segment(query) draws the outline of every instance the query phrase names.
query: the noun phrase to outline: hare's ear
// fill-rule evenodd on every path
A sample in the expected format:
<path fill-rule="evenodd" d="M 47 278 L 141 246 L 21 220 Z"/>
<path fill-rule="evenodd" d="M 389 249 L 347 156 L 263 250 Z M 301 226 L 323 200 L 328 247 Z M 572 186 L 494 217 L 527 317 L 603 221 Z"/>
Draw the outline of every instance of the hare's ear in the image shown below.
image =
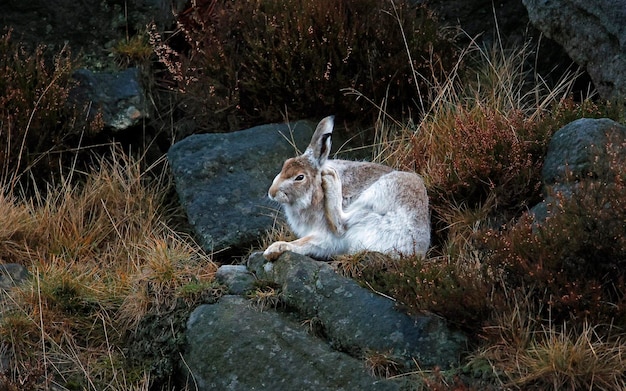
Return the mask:
<path fill-rule="evenodd" d="M 331 148 L 331 136 L 334 125 L 334 116 L 328 116 L 320 121 L 313 135 L 310 143 L 304 153 L 312 163 L 320 167 L 325 163 L 329 155 Z"/>

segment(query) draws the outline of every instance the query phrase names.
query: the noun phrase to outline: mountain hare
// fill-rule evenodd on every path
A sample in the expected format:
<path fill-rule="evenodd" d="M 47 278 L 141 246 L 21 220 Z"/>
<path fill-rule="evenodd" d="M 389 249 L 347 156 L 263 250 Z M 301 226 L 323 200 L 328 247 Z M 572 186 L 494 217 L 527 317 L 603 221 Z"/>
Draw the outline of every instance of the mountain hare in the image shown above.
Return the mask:
<path fill-rule="evenodd" d="M 355 253 L 364 250 L 386 253 L 396 257 L 403 255 L 425 255 L 430 243 L 430 219 L 427 193 L 422 178 L 416 173 L 397 171 L 387 166 L 374 163 L 329 159 L 334 118 L 330 116 L 321 120 L 313 134 L 311 142 L 303 154 L 285 161 L 281 171 L 275 178 L 268 192 L 269 198 L 282 204 L 288 224 L 299 239 L 289 242 L 279 241 L 272 244 L 263 252 L 266 260 L 276 260 L 285 250 L 325 260 L 334 255 Z"/>

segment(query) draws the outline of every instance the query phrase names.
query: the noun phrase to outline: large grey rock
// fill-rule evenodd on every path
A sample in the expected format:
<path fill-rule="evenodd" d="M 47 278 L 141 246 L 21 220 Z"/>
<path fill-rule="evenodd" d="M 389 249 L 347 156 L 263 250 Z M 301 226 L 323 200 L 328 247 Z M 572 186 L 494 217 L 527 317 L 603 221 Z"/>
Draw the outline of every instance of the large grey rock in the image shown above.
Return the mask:
<path fill-rule="evenodd" d="M 73 77 L 79 84 L 73 89 L 71 98 L 81 106 L 86 106 L 90 108 L 89 116 L 94 116 L 97 112 L 102 113 L 104 125 L 116 130 L 123 130 L 135 125 L 142 119 L 148 116 L 145 94 L 140 81 L 140 71 L 136 68 L 131 68 L 118 72 L 93 72 L 87 69 L 80 69 L 74 72 Z"/>
<path fill-rule="evenodd" d="M 609 142 L 623 142 L 626 138 L 626 127 L 608 118 L 598 119 L 582 118 L 565 125 L 554 134 L 549 144 L 542 172 L 542 183 L 547 186 L 567 182 L 572 178 L 576 180 L 587 177 L 602 177 L 606 168 L 607 162 L 597 161 L 598 157 Z"/>
<path fill-rule="evenodd" d="M 231 391 L 266 390 L 317 390 L 321 391 L 358 390 L 399 390 L 398 384 L 388 380 L 375 379 L 368 374 L 362 362 L 346 354 L 332 350 L 329 346 L 306 332 L 303 326 L 274 311 L 260 311 L 252 307 L 247 299 L 236 296 L 224 296 L 216 304 L 199 306 L 191 315 L 187 324 L 187 348 L 184 354 L 184 365 L 188 378 L 186 382 L 192 389 L 202 391 L 214 390 Z"/>
<path fill-rule="evenodd" d="M 296 154 L 292 142 L 301 150 L 307 146 L 316 124 L 306 121 L 300 121 L 289 125 L 285 124 L 266 125 L 232 133 L 192 135 L 173 145 L 167 154 L 175 180 L 177 193 L 191 223 L 204 249 L 208 251 L 215 251 L 233 247 L 241 249 L 255 245 L 262 233 L 273 226 L 276 206 L 267 199 L 267 191 L 274 177 L 280 170 L 284 160 Z"/>
<path fill-rule="evenodd" d="M 324 333 L 336 349 L 349 352 L 355 356 L 362 356 L 366 351 L 391 352 L 406 369 L 414 367 L 414 358 L 422 368 L 434 367 L 447 368 L 458 364 L 461 353 L 465 347 L 466 337 L 460 333 L 451 330 L 442 318 L 432 315 L 409 316 L 397 310 L 392 301 L 361 287 L 353 280 L 337 275 L 327 263 L 316 261 L 304 256 L 288 252 L 273 263 L 266 263 L 260 252 L 249 257 L 249 268 L 254 271 L 259 279 L 272 281 L 282 286 L 283 299 L 288 307 L 293 308 L 306 318 L 315 319 L 320 323 Z"/>
<path fill-rule="evenodd" d="M 601 96 L 606 99 L 621 98 L 626 98 L 626 0 L 598 0 L 594 1 L 576 0 L 522 0 L 528 11 L 530 21 L 548 37 L 561 44 L 572 59 L 587 70 Z"/>

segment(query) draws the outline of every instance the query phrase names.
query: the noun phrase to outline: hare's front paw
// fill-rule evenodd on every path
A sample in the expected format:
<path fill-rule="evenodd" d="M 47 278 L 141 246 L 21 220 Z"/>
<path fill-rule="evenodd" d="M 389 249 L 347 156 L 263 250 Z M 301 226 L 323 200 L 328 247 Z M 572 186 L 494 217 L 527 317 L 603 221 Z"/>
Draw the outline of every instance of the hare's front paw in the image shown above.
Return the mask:
<path fill-rule="evenodd" d="M 330 167 L 324 167 L 321 172 L 322 178 L 322 185 L 325 193 L 337 193 L 341 188 L 341 181 L 339 175 L 335 169 Z"/>
<path fill-rule="evenodd" d="M 273 261 L 277 259 L 281 254 L 287 251 L 291 251 L 292 247 L 290 243 L 282 241 L 278 241 L 273 243 L 264 251 L 263 255 L 265 259 L 269 261 Z"/>

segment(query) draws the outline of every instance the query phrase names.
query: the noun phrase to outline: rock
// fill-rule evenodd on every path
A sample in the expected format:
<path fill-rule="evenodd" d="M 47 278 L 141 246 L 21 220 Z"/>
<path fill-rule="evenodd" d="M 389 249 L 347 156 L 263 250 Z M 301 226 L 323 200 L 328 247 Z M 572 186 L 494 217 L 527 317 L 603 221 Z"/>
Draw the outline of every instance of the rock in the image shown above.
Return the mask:
<path fill-rule="evenodd" d="M 521 49 L 527 43 L 525 51 L 532 59 L 532 73 L 539 73 L 543 80 L 551 84 L 557 83 L 560 77 L 570 70 L 573 62 L 562 47 L 556 42 L 547 38 L 536 28 L 531 25 L 528 17 L 528 13 L 521 0 L 512 0 L 495 2 L 491 0 L 414 0 L 418 4 L 424 4 L 435 13 L 436 18 L 443 26 L 461 29 L 463 31 L 456 37 L 460 45 L 469 45 L 473 40 L 480 48 L 495 49 L 502 45 L 504 49 L 511 48 Z M 588 79 L 588 75 L 581 75 L 582 79 Z M 536 80 L 527 80 L 532 83 Z"/>
<path fill-rule="evenodd" d="M 554 134 L 549 144 L 542 172 L 542 180 L 544 187 L 545 199 L 530 209 L 530 213 L 533 215 L 535 224 L 541 224 L 549 215 L 551 210 L 557 210 L 562 201 L 552 195 L 559 194 L 567 199 L 577 194 L 580 181 L 599 178 L 605 178 L 610 179 L 610 160 L 605 151 L 605 146 L 611 143 L 618 145 L 626 143 L 626 127 L 610 119 L 596 119 L 582 118 L 565 125 Z M 618 161 L 626 161 L 626 155 L 613 157 Z M 619 148 L 622 154 L 626 153 L 626 148 Z"/>
<path fill-rule="evenodd" d="M 512 41 L 523 42 L 524 38 L 522 36 L 527 28 L 528 19 L 526 11 L 521 0 L 510 1 L 506 3 L 500 2 L 495 3 L 491 0 L 418 0 L 417 4 L 426 4 L 428 8 L 433 10 L 438 20 L 443 24 L 449 26 L 457 26 L 463 29 L 469 38 L 475 38 L 491 47 L 498 38 L 495 34 L 499 33 L 503 39 L 511 39 Z"/>
<path fill-rule="evenodd" d="M 565 125 L 554 134 L 549 144 L 542 172 L 542 180 L 545 187 L 558 183 L 562 184 L 571 180 L 572 178 L 576 180 L 587 177 L 602 177 L 605 173 L 600 171 L 606 168 L 606 163 L 596 161 L 597 156 L 609 142 L 623 142 L 626 138 L 626 127 L 610 119 L 596 119 L 582 118 Z"/>
<path fill-rule="evenodd" d="M 355 281 L 336 274 L 329 265 L 295 253 L 286 252 L 275 263 L 266 263 L 261 253 L 253 254 L 249 259 L 249 267 L 259 279 L 272 281 L 282 286 L 282 299 L 288 307 L 296 310 L 303 317 L 317 320 L 335 349 L 348 352 L 357 357 L 362 357 L 366 351 L 390 352 L 399 359 L 406 369 L 414 368 L 414 358 L 422 369 L 435 367 L 448 368 L 458 364 L 461 352 L 465 347 L 466 337 L 460 333 L 451 330 L 442 318 L 432 315 L 409 316 L 395 309 L 394 302 L 359 286 Z"/>
<path fill-rule="evenodd" d="M 234 295 L 242 295 L 252 290 L 254 286 L 255 277 L 250 273 L 245 265 L 223 265 L 218 268 L 215 276 L 216 280 L 222 284 L 226 285 L 228 289 L 228 293 Z"/>
<path fill-rule="evenodd" d="M 608 99 L 626 98 L 626 22 L 626 0 L 599 0 L 595 1 L 571 0 L 522 0 L 528 12 L 531 22 L 547 36 L 562 45 L 570 57 L 581 66 L 586 69 L 594 83 L 601 97 Z"/>
<path fill-rule="evenodd" d="M 160 31 L 171 28 L 174 22 L 174 13 L 182 10 L 187 1 L 181 0 L 126 0 L 122 2 L 115 0 L 89 1 L 78 3 L 74 0 L 33 0 L 26 2 L 18 0 L 2 0 L 0 4 L 0 28 L 8 27 L 12 28 L 17 39 L 31 49 L 42 44 L 55 53 L 68 44 L 73 53 L 81 55 L 81 64 L 92 69 L 114 69 L 116 65 L 110 49 L 118 42 L 124 42 L 131 34 L 144 32 L 148 23 L 155 22 Z"/>
<path fill-rule="evenodd" d="M 71 100 L 77 102 L 80 106 L 89 105 L 90 109 L 89 114 L 91 118 L 99 112 L 103 114 L 104 125 L 116 130 L 122 130 L 137 124 L 143 118 L 149 116 L 144 92 L 140 82 L 140 71 L 136 68 L 130 68 L 120 72 L 107 72 L 95 73 L 86 69 L 80 69 L 74 72 L 73 76 L 78 82 L 78 86 L 73 89 L 71 95 Z"/>
<path fill-rule="evenodd" d="M 0 289 L 9 289 L 15 286 L 28 279 L 30 275 L 27 269 L 23 265 L 12 263 L 0 265 Z"/>
<path fill-rule="evenodd" d="M 170 163 L 180 201 L 203 248 L 210 252 L 231 248 L 244 249 L 256 245 L 261 235 L 273 226 L 277 205 L 272 204 L 267 197 L 267 191 L 273 179 L 280 169 L 284 160 L 296 154 L 292 142 L 302 151 L 307 146 L 316 124 L 306 121 L 300 121 L 289 125 L 285 124 L 266 125 L 227 134 L 205 134 L 189 136 L 172 146 L 167 155 Z"/>
<path fill-rule="evenodd" d="M 190 316 L 187 325 L 187 342 L 183 367 L 188 377 L 187 384 L 200 391 L 211 390 L 239 391 L 258 390 L 399 390 L 398 384 L 389 380 L 375 379 L 368 374 L 362 362 L 345 354 L 333 350 L 326 344 L 307 333 L 302 325 L 291 321 L 282 314 L 271 311 L 262 312 L 252 307 L 247 299 L 236 296 L 224 296 L 216 304 L 199 306 Z"/>

